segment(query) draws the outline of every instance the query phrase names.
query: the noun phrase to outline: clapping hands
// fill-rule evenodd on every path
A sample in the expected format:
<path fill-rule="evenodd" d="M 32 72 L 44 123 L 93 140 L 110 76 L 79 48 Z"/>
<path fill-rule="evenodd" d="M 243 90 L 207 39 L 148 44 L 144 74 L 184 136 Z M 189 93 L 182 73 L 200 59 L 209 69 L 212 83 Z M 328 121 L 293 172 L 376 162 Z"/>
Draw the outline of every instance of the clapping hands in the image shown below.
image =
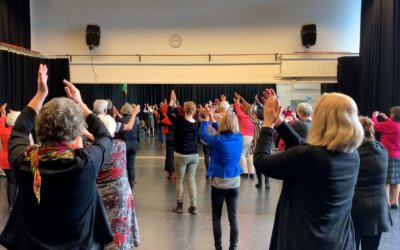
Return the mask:
<path fill-rule="evenodd" d="M 281 114 L 282 107 L 273 89 L 266 89 L 263 93 L 264 97 L 266 100 L 264 104 L 264 126 L 266 127 L 275 128 L 273 127 L 279 125 L 282 123 L 282 119 L 280 116 L 280 112 Z"/>

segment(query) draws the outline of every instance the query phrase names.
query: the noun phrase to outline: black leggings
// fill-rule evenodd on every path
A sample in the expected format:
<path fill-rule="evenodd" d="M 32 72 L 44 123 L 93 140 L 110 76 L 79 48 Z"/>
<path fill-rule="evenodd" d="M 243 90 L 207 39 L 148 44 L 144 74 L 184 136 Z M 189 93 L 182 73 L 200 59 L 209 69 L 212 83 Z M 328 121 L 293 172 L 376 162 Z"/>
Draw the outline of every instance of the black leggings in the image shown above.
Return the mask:
<path fill-rule="evenodd" d="M 364 250 L 376 250 L 378 249 L 381 237 L 381 233 L 378 234 L 374 236 L 360 236 L 356 234 L 356 249 L 359 250 L 361 244 L 361 249 Z"/>
<path fill-rule="evenodd" d="M 135 141 L 125 141 L 126 145 L 126 150 L 127 166 L 128 178 L 130 182 L 135 182 L 135 162 L 136 154 L 138 150 L 139 145 L 137 140 L 133 140 Z"/>
<path fill-rule="evenodd" d="M 8 200 L 9 208 L 11 208 L 14 206 L 15 198 L 16 200 L 17 190 L 18 190 L 16 180 L 12 170 L 10 169 L 4 169 L 7 179 L 7 196 Z"/>
<path fill-rule="evenodd" d="M 226 202 L 227 208 L 228 217 L 230 225 L 230 245 L 229 249 L 235 250 L 237 248 L 239 232 L 239 225 L 237 215 L 238 204 L 239 194 L 239 188 L 223 189 L 218 189 L 213 186 L 211 191 L 212 211 L 212 219 L 213 225 L 214 241 L 215 249 L 222 249 L 222 245 L 221 236 L 222 238 L 221 221 L 222 209 L 224 201 Z"/>

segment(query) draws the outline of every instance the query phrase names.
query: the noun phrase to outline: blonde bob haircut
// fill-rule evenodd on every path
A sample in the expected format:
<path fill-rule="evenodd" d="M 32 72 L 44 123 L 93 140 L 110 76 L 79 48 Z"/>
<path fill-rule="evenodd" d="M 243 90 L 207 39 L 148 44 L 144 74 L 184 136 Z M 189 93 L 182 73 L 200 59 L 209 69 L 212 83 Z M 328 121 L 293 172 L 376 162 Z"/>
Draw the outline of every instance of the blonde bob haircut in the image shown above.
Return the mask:
<path fill-rule="evenodd" d="M 184 102 L 184 112 L 187 114 L 195 114 L 196 112 L 196 104 L 192 101 L 186 101 L 188 102 Z"/>
<path fill-rule="evenodd" d="M 218 129 L 219 134 L 235 133 L 239 133 L 239 126 L 237 117 L 235 114 L 227 113 L 228 114 L 223 115 L 220 120 L 219 122 Z"/>
<path fill-rule="evenodd" d="M 331 151 L 337 151 L 347 153 L 351 152 L 360 146 L 364 136 L 363 128 L 358 118 L 358 111 L 357 106 L 353 99 L 346 95 L 338 93 L 332 93 L 328 94 L 324 94 L 319 100 L 314 111 L 313 122 L 308 135 L 308 143 L 312 145 L 325 147 Z"/>
<path fill-rule="evenodd" d="M 131 115 L 133 111 L 133 108 L 131 104 L 127 103 L 125 103 L 121 108 L 120 112 L 121 112 L 122 115 Z"/>

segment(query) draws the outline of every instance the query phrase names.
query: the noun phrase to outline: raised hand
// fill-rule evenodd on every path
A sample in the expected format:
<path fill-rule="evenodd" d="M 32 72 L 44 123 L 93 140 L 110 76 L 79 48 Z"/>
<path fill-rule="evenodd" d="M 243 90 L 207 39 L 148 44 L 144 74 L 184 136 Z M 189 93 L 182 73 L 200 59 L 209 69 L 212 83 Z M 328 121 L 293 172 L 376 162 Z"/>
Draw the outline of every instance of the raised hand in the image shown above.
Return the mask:
<path fill-rule="evenodd" d="M 280 113 L 282 108 L 280 104 L 279 100 L 276 95 L 274 90 L 272 89 L 266 89 L 263 93 L 266 100 L 264 108 L 264 126 L 272 128 L 274 127 L 276 123 L 281 123 Z"/>
<path fill-rule="evenodd" d="M 387 115 L 384 113 L 382 112 L 378 114 L 381 116 L 382 116 L 382 118 L 386 120 L 387 119 L 388 119 Z"/>
<path fill-rule="evenodd" d="M 376 117 L 381 113 L 378 111 L 374 111 L 372 115 L 372 117 Z"/>
<path fill-rule="evenodd" d="M 44 97 L 46 97 L 48 94 L 48 88 L 47 83 L 48 77 L 47 73 L 48 71 L 47 66 L 43 64 L 40 64 L 39 66 L 37 84 L 38 84 L 37 93 L 38 94 Z"/>
<path fill-rule="evenodd" d="M 63 81 L 66 86 L 65 85 L 64 89 L 66 93 L 68 98 L 79 104 L 83 104 L 83 103 L 79 89 L 78 89 L 70 82 L 64 79 Z"/>
<path fill-rule="evenodd" d="M 141 112 L 140 111 L 141 106 L 140 105 L 136 105 L 136 106 L 133 111 L 132 114 L 136 115 Z"/>

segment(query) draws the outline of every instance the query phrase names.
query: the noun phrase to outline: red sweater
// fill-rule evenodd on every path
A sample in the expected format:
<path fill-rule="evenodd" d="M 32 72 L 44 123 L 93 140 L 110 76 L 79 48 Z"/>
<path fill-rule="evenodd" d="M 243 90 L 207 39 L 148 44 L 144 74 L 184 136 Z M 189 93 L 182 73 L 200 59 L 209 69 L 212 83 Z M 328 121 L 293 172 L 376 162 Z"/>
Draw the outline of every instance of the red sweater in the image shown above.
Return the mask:
<path fill-rule="evenodd" d="M 5 126 L 6 122 L 6 116 L 1 116 L 0 119 L 0 134 L 2 150 L 0 152 L 0 168 L 7 169 L 9 169 L 8 154 L 8 140 L 9 140 L 12 128 L 13 127 L 7 127 Z"/>
<path fill-rule="evenodd" d="M 398 122 L 392 121 L 389 117 L 386 121 L 382 122 L 379 122 L 376 117 L 372 116 L 372 120 L 374 124 L 374 127 L 375 131 L 381 133 L 381 143 L 385 146 L 388 151 L 388 153 L 389 157 L 393 158 L 400 159 L 400 122 Z"/>
<path fill-rule="evenodd" d="M 241 134 L 244 136 L 254 136 L 254 125 L 251 119 L 248 114 L 244 113 L 240 108 L 240 104 L 238 103 L 234 103 L 234 109 L 238 118 Z"/>

